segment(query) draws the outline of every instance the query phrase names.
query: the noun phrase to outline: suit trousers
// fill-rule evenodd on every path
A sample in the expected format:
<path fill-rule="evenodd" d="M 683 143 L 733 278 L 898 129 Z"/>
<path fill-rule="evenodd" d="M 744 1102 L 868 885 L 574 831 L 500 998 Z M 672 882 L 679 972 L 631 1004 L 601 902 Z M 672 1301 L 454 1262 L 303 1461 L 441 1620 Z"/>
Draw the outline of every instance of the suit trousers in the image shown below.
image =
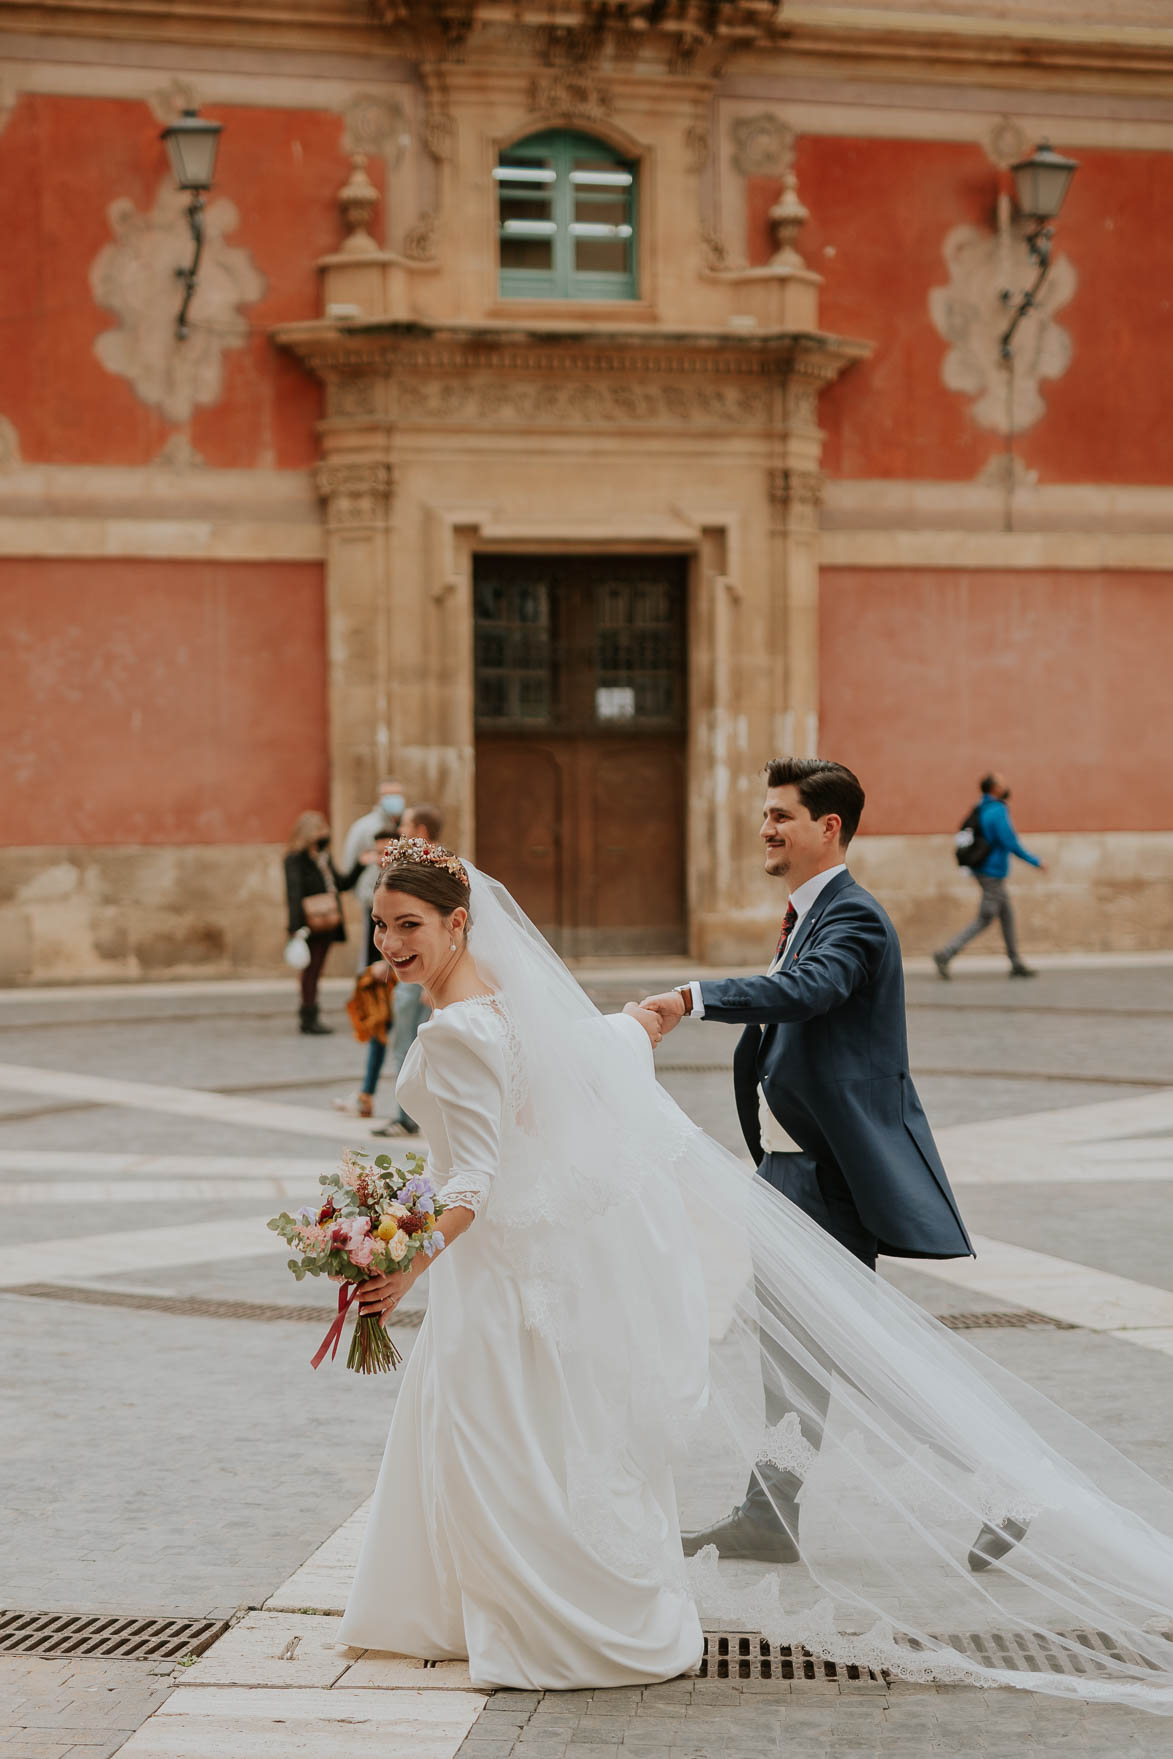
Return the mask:
<path fill-rule="evenodd" d="M 812 1156 L 800 1152 L 766 1154 L 757 1172 L 870 1269 L 876 1269 L 877 1241 L 864 1225 L 839 1168 L 818 1164 Z M 820 1446 L 830 1397 L 829 1388 L 771 1345 L 764 1335 L 762 1348 L 767 1359 L 777 1363 L 777 1373 L 767 1371 L 764 1388 L 766 1423 L 773 1428 L 792 1411 L 797 1413 L 802 1437 L 816 1449 Z M 780 1517 L 793 1532 L 796 1511 L 790 1513 L 802 1480 L 796 1474 L 762 1462 L 753 1472 L 742 1510 L 758 1522 L 775 1525 Z M 786 1329 L 817 1359 L 820 1352 L 808 1335 L 796 1327 L 792 1316 L 786 1316 Z M 757 1290 L 759 1302 L 769 1311 L 771 1303 L 760 1283 Z"/>

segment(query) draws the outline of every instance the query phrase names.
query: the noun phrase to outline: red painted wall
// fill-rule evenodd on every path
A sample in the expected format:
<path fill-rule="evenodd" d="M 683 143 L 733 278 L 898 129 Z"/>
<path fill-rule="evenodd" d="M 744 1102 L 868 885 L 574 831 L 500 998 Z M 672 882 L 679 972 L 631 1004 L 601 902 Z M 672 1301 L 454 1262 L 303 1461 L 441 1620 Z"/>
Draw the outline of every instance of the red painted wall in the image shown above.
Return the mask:
<path fill-rule="evenodd" d="M 823 462 L 833 477 L 969 480 L 1002 445 L 1001 438 L 973 422 L 968 397 L 944 389 L 940 374 L 947 347 L 929 317 L 928 291 L 949 281 L 942 251 L 948 232 L 962 223 L 992 228 L 998 175 L 978 145 L 808 136 L 798 143 L 796 166 L 800 194 L 812 217 L 798 242 L 807 263 L 825 277 L 820 314 L 824 328 L 874 341 L 874 359 L 851 370 L 820 398 L 821 419 L 828 436 Z M 1173 340 L 1173 230 L 1167 222 L 1173 160 L 1167 153 L 1081 149 L 1073 155 L 1081 161 L 1060 220 L 1055 250 L 1070 257 L 1079 279 L 1074 296 L 1057 316 L 1073 341 L 1073 360 L 1062 378 L 1042 382 L 1047 414 L 1015 443 L 1020 459 L 1045 482 L 1166 483 L 1173 479 L 1173 425 L 1167 420 L 1164 363 Z M 759 264 L 771 251 L 767 214 L 781 187 L 777 179 L 755 178 L 748 185 L 749 254 Z"/>
<path fill-rule="evenodd" d="M 859 771 L 869 797 L 863 830 L 870 833 L 920 833 L 953 830 L 975 797 L 975 782 L 987 769 L 1002 769 L 1013 782 L 1015 822 L 1029 847 L 1028 831 L 1173 829 L 1173 769 L 1168 756 L 1168 695 L 1161 657 L 1173 651 L 1173 573 L 1120 573 L 824 569 L 821 576 L 821 748 Z"/>
<path fill-rule="evenodd" d="M 0 236 L 8 242 L 0 282 L 0 411 L 16 424 L 26 461 L 134 465 L 150 462 L 175 428 L 141 401 L 128 381 L 102 367 L 94 352 L 95 339 L 119 320 L 96 304 L 88 279 L 93 261 L 112 237 L 106 210 L 115 198 L 130 197 L 139 213 L 152 210 L 159 184 L 171 176 L 159 124 L 144 102 L 24 95 L 0 135 Z M 302 467 L 316 459 L 313 427 L 321 412 L 319 388 L 293 359 L 274 348 L 266 333 L 273 323 L 318 315 L 317 257 L 337 248 L 343 235 L 335 197 L 350 169 L 341 148 L 342 120 L 336 114 L 228 107 L 205 111 L 224 124 L 213 201 L 225 196 L 235 204 L 241 221 L 226 243 L 247 249 L 267 284 L 261 299 L 244 310 L 252 331 L 245 346 L 223 352 L 224 392 L 216 407 L 196 409 L 190 428 L 191 442 L 211 465 L 229 467 Z"/>
<path fill-rule="evenodd" d="M 154 845 L 283 842 L 300 810 L 324 806 L 328 794 L 323 571 L 317 564 L 0 559 L 0 739 L 5 781 L 0 840 L 4 845 Z"/>

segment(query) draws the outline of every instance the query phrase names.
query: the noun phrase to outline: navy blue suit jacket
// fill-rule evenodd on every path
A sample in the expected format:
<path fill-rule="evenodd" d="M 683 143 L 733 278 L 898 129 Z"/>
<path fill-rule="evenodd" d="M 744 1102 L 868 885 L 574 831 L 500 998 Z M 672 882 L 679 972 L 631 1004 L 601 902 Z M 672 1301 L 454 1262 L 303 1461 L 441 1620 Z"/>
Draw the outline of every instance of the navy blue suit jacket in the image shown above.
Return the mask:
<path fill-rule="evenodd" d="M 771 1111 L 801 1150 L 842 1174 L 863 1223 L 886 1255 L 937 1258 L 967 1256 L 973 1251 L 909 1071 L 902 959 L 896 931 L 876 900 L 845 871 L 829 881 L 793 933 L 781 967 L 775 974 L 701 983 L 705 1019 L 747 1024 L 734 1058 L 735 1091 L 742 1130 L 755 1161 L 762 1159 L 757 1090 L 762 1085 Z"/>

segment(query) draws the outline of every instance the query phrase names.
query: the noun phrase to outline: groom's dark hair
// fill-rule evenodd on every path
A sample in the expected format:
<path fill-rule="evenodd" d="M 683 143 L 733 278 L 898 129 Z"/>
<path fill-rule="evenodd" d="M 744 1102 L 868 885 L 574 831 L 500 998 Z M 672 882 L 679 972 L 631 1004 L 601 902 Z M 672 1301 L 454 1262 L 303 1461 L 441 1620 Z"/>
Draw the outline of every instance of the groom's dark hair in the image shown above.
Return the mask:
<path fill-rule="evenodd" d="M 806 757 L 788 757 L 768 761 L 765 771 L 769 787 L 795 786 L 801 802 L 813 819 L 821 819 L 832 812 L 841 819 L 840 845 L 846 849 L 856 832 L 865 803 L 864 791 L 857 777 L 845 766 L 828 760 Z"/>

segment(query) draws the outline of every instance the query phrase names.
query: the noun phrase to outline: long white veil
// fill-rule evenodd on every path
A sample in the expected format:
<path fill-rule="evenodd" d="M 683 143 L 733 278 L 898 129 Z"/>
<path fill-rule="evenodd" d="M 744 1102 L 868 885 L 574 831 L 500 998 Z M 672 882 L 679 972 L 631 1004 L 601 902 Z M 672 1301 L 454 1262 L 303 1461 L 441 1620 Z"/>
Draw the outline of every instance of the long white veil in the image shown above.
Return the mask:
<path fill-rule="evenodd" d="M 565 1485 L 575 1528 L 615 1567 L 673 1578 L 706 1618 L 821 1657 L 914 1679 L 1016 1687 L 1173 1713 L 1173 1495 L 1070 1415 L 945 1328 L 850 1255 L 798 1209 L 695 1126 L 649 1075 L 647 1050 L 601 1015 L 506 890 L 471 867 L 471 952 L 496 989 L 509 1030 L 512 1096 L 498 1177 L 477 1226 L 493 1230 L 522 1287 L 527 1323 L 557 1339 L 574 1394 L 567 1422 L 581 1418 L 582 1447 L 569 1446 Z M 711 1548 L 684 1564 L 677 1547 L 649 1540 L 638 1484 L 671 1464 L 684 1526 L 706 1527 L 744 1497 L 748 1483 L 785 1518 L 799 1484 L 801 1562 L 722 1561 Z M 983 1528 L 1021 1536 L 993 1566 L 975 1575 L 966 1558 Z"/>

